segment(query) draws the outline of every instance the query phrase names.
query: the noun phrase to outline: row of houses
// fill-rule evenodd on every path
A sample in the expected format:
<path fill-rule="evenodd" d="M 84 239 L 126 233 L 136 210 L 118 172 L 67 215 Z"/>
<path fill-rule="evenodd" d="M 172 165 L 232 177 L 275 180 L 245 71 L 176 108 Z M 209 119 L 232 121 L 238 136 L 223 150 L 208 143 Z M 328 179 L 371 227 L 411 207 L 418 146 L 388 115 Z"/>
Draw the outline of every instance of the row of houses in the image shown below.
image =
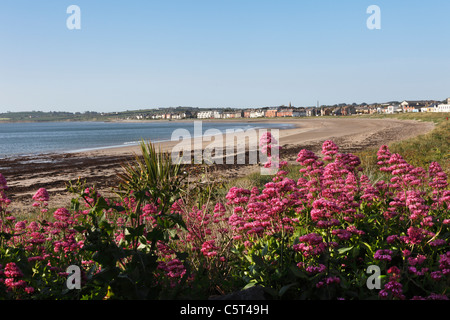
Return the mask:
<path fill-rule="evenodd" d="M 417 112 L 450 112 L 450 97 L 446 101 L 424 100 L 415 101 L 411 100 L 406 100 L 402 102 L 375 104 L 363 104 L 359 105 L 355 104 L 349 105 L 343 104 L 332 106 L 310 107 L 293 107 L 290 103 L 289 106 L 269 107 L 254 109 L 246 109 L 242 110 L 238 109 L 215 109 L 205 110 L 199 109 L 195 111 L 172 112 L 161 110 L 157 112 L 137 115 L 137 119 L 154 119 L 173 120 L 190 118 L 207 119 L 224 119 L 247 118 L 262 118 L 303 117 L 326 116 L 345 116 L 363 114 L 387 114 Z"/>
<path fill-rule="evenodd" d="M 445 104 L 437 101 L 424 100 L 416 101 L 406 100 L 398 104 L 392 104 L 381 110 L 379 113 L 386 113 L 391 114 L 395 113 L 428 112 L 450 112 L 450 98 L 448 98 Z"/>
<path fill-rule="evenodd" d="M 251 109 L 239 111 L 232 111 L 228 112 L 220 111 L 210 111 L 212 110 L 202 111 L 197 113 L 197 119 L 222 119 L 245 118 L 260 118 L 267 117 L 271 118 L 278 117 L 302 117 L 307 115 L 305 108 L 286 108 L 278 107 L 280 108 L 260 109 Z"/>

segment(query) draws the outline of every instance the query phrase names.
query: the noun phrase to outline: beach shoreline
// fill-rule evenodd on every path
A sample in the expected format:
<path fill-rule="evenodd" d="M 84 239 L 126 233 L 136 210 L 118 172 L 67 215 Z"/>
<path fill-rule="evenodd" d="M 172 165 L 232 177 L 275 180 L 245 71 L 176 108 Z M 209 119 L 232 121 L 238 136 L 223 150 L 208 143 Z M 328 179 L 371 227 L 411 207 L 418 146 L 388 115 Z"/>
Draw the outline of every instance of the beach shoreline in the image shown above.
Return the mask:
<path fill-rule="evenodd" d="M 96 184 L 100 189 L 106 191 L 117 185 L 117 174 L 121 169 L 121 165 L 134 159 L 135 154 L 140 154 L 140 145 L 133 145 L 70 153 L 63 153 L 31 156 L 12 159 L 0 159 L 0 171 L 9 183 L 8 197 L 12 200 L 10 210 L 15 211 L 28 210 L 33 202 L 31 197 L 41 186 L 48 190 L 51 196 L 49 206 L 56 207 L 67 205 L 72 197 L 66 190 L 67 182 L 81 179 L 92 185 Z M 340 148 L 340 152 L 355 152 L 370 147 L 378 147 L 384 144 L 405 139 L 429 132 L 434 128 L 434 123 L 409 120 L 354 118 L 319 118 L 283 119 L 279 122 L 293 124 L 293 128 L 279 130 L 280 145 L 282 146 L 281 159 L 295 162 L 296 156 L 301 149 L 308 149 L 319 154 L 324 140 L 333 140 Z M 198 147 L 203 150 L 221 138 L 215 137 L 195 138 L 182 141 L 167 141 L 154 144 L 157 149 L 166 152 L 171 152 L 175 146 L 186 146 L 190 144 L 192 151 Z M 236 164 L 228 165 L 212 165 L 225 179 L 232 179 L 249 173 L 259 168 L 258 164 Z M 247 132 L 235 134 L 239 142 L 245 141 Z M 248 122 L 274 122 L 273 119 L 255 119 Z M 223 142 L 226 148 L 226 137 L 222 136 Z"/>

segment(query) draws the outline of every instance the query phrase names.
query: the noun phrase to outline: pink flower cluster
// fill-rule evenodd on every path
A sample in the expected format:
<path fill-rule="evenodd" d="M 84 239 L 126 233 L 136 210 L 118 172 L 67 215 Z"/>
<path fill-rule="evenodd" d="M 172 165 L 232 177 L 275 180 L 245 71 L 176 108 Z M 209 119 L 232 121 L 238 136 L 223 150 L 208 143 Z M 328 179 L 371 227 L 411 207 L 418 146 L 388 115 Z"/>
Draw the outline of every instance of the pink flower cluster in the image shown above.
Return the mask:
<path fill-rule="evenodd" d="M 277 140 L 273 137 L 272 133 L 268 131 L 261 135 L 260 139 L 260 143 L 261 153 L 267 156 L 267 161 L 264 165 L 265 168 L 273 168 L 278 169 L 282 168 L 287 165 L 287 161 L 280 161 L 280 157 L 279 155 L 281 148 L 279 145 Z"/>
<path fill-rule="evenodd" d="M 3 175 L 0 172 L 0 232 L 2 232 L 3 228 L 3 223 L 2 218 L 3 220 L 4 216 L 10 214 L 7 210 L 8 206 L 10 205 L 11 201 L 6 195 L 5 190 L 6 192 L 9 188 L 7 184 L 7 182 Z"/>
<path fill-rule="evenodd" d="M 387 225 L 386 230 L 397 230 L 399 234 L 390 234 L 386 236 L 385 247 L 375 248 L 373 256 L 357 259 L 361 262 L 367 259 L 372 263 L 377 262 L 389 264 L 402 254 L 398 247 L 404 248 L 403 257 L 409 251 L 407 271 L 418 278 L 430 273 L 432 279 L 438 280 L 448 275 L 441 270 L 436 270 L 422 264 L 426 262 L 431 265 L 433 260 L 424 254 L 411 255 L 411 248 L 426 248 L 423 250 L 445 250 L 449 242 L 437 236 L 436 228 L 449 226 L 450 222 L 448 215 L 450 204 L 447 176 L 439 165 L 433 161 L 428 171 L 411 166 L 399 154 L 391 154 L 387 146 L 382 146 L 378 152 L 378 163 L 381 171 L 392 176 L 389 181 L 380 180 L 374 183 L 365 175 L 361 174 L 360 159 L 354 155 L 339 153 L 339 148 L 331 141 L 325 141 L 322 147 L 323 160 L 312 152 L 304 149 L 298 153 L 297 161 L 302 167 L 299 171 L 301 175 L 296 183 L 281 174 L 274 176 L 273 182 L 267 183 L 261 191 L 238 188 L 231 188 L 227 195 L 228 205 L 234 209 L 229 221 L 234 233 L 234 240 L 243 242 L 249 248 L 256 240 L 268 238 L 281 230 L 291 232 L 297 227 L 306 228 L 298 222 L 308 222 L 314 231 L 296 239 L 291 247 L 298 255 L 297 267 L 309 274 L 326 273 L 328 269 L 320 262 L 321 256 L 332 252 L 336 249 L 349 247 L 347 243 L 355 244 L 366 235 L 366 212 L 370 213 L 381 210 L 375 222 Z M 380 297 L 385 298 L 404 299 L 400 271 L 393 276 L 380 293 Z M 333 283 L 339 283 L 340 277 L 326 277 L 316 284 L 318 288 Z M 444 210 L 447 214 L 442 217 L 436 215 L 435 210 Z M 347 268 L 348 263 L 342 263 L 342 267 Z M 446 254 L 441 260 L 446 263 Z"/>
<path fill-rule="evenodd" d="M 23 274 L 17 264 L 13 262 L 6 263 L 6 267 L 2 270 L 2 266 L 0 264 L 0 278 L 0 282 L 3 282 L 7 289 L 10 291 L 23 289 L 27 294 L 32 294 L 34 291 L 34 287 L 28 286 L 26 281 L 22 280 Z M 2 278 L 3 275 L 6 278 Z"/>
<path fill-rule="evenodd" d="M 285 213 L 291 210 L 293 211 L 299 200 L 298 191 L 294 180 L 279 176 L 274 178 L 274 182 L 270 182 L 266 184 L 264 189 L 260 192 L 256 189 L 248 190 L 240 188 L 231 188 L 226 197 L 228 200 L 227 205 L 234 205 L 233 214 L 229 217 L 229 222 L 235 234 L 236 239 L 244 237 L 249 240 L 254 236 L 260 237 L 264 235 L 271 235 L 281 231 L 288 232 L 292 232 L 293 226 L 298 220 L 294 217 L 290 217 Z"/>
<path fill-rule="evenodd" d="M 46 207 L 48 206 L 49 196 L 49 195 L 46 189 L 45 188 L 41 188 L 33 195 L 32 199 L 36 201 L 33 204 L 34 207 L 41 207 L 41 212 L 44 213 L 48 211 L 48 210 Z"/>
<path fill-rule="evenodd" d="M 315 233 L 310 234 L 299 237 L 299 241 L 300 243 L 293 245 L 293 249 L 297 252 L 300 252 L 304 257 L 308 258 L 314 256 L 318 256 L 323 253 L 326 249 L 326 244 L 323 240 L 322 236 Z"/>

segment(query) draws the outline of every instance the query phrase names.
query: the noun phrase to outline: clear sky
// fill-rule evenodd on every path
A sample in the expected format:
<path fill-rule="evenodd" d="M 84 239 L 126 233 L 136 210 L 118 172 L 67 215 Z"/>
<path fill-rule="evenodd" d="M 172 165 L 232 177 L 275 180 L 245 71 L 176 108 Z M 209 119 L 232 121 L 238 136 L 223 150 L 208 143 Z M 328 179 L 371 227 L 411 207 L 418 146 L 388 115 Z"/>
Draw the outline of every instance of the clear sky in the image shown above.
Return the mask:
<path fill-rule="evenodd" d="M 131 0 L 125 1 L 107 0 L 0 0 L 0 112 L 31 110 L 54 111 L 117 111 L 148 108 L 185 106 L 202 107 L 265 107 L 291 103 L 296 106 L 342 103 L 368 103 L 410 99 L 444 99 L 450 97 L 450 1 L 446 0 L 338 0 Z M 381 8 L 381 30 L 368 30 L 366 22 L 370 15 L 366 11 L 371 4 Z M 68 30 L 66 20 L 71 16 L 66 11 L 71 4 L 81 8 L 81 30 Z"/>

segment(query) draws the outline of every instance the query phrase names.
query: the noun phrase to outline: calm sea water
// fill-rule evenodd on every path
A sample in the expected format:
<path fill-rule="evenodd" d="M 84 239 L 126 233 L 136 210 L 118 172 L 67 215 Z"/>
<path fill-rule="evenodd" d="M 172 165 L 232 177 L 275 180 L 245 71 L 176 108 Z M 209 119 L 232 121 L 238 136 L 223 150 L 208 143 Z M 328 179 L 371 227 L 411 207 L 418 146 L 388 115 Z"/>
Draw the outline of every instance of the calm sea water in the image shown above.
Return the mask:
<path fill-rule="evenodd" d="M 187 129 L 194 137 L 194 122 L 153 122 L 131 123 L 101 122 L 49 122 L 47 123 L 0 123 L 0 158 L 15 156 L 82 151 L 138 144 L 142 140 L 157 142 L 170 140 L 175 129 Z M 240 129 L 245 130 L 262 128 L 279 129 L 288 128 L 293 125 L 278 123 L 255 123 L 233 122 L 202 122 L 203 135 L 208 129 L 216 129 L 224 133 L 227 129 Z"/>

